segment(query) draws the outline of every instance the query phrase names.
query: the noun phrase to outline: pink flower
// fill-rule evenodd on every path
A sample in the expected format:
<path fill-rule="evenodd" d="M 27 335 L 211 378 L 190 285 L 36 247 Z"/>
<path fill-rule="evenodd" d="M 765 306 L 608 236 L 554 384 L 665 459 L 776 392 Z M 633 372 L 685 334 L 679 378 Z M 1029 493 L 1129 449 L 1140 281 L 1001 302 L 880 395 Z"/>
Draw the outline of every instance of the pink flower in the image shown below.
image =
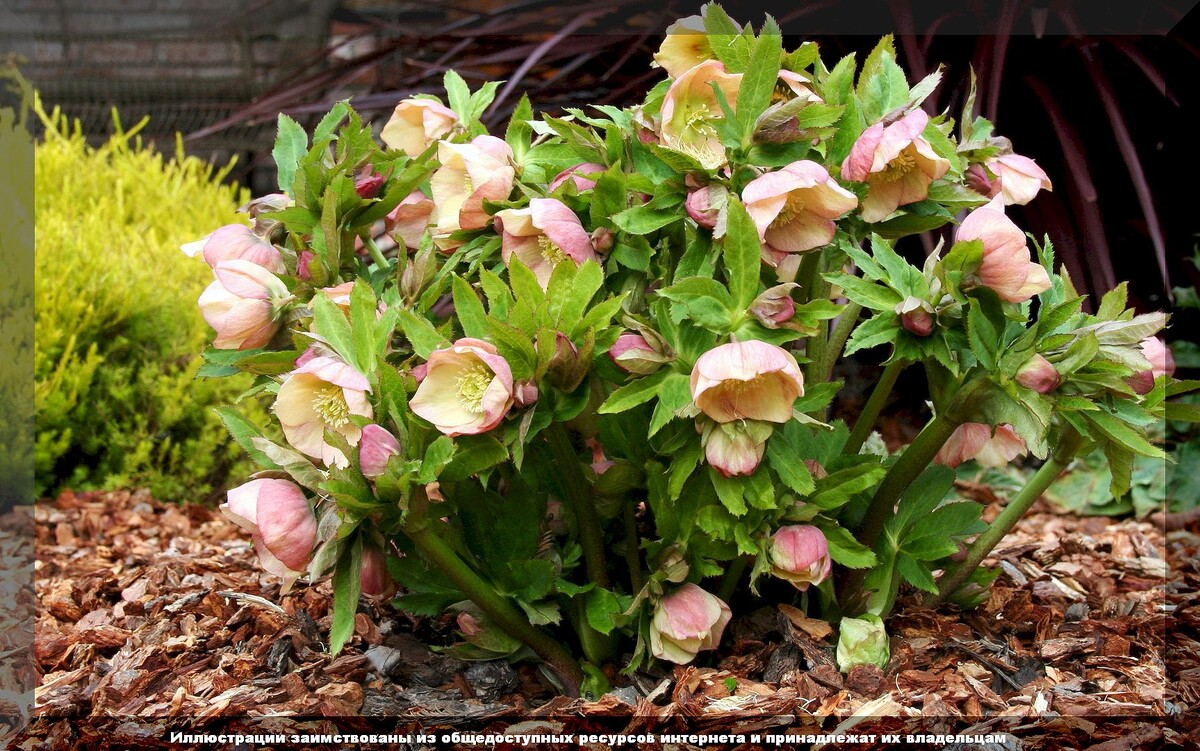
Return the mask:
<path fill-rule="evenodd" d="M 345 455 L 325 441 L 325 430 L 337 431 L 351 446 L 359 444 L 362 431 L 350 418 L 354 415 L 369 418 L 374 414 L 366 395 L 370 388 L 367 379 L 348 364 L 329 356 L 316 356 L 304 362 L 283 381 L 273 407 L 287 440 L 297 450 L 326 464 L 344 468 L 350 463 Z"/>
<path fill-rule="evenodd" d="M 793 98 L 799 98 L 811 102 L 822 102 L 821 98 L 813 92 L 809 85 L 811 81 L 808 77 L 800 73 L 784 69 L 779 72 L 779 82 L 772 98 L 772 102 L 780 102 L 789 100 Z"/>
<path fill-rule="evenodd" d="M 596 178 L 606 171 L 606 166 L 595 163 L 581 163 L 560 172 L 549 184 L 549 191 L 552 192 L 568 181 L 574 182 L 577 194 L 593 189 L 596 183 Z"/>
<path fill-rule="evenodd" d="M 512 190 L 515 178 L 511 149 L 503 140 L 483 134 L 467 144 L 440 142 L 438 148 L 438 159 L 442 166 L 434 173 L 430 183 L 436 218 L 436 238 L 443 250 L 456 246 L 447 236 L 455 231 L 482 229 L 492 220 L 483 207 L 484 201 L 501 201 L 506 199 Z"/>
<path fill-rule="evenodd" d="M 388 598 L 395 592 L 395 585 L 386 565 L 386 555 L 380 548 L 374 545 L 365 545 L 362 554 L 362 566 L 360 572 L 360 589 L 361 593 L 370 597 Z"/>
<path fill-rule="evenodd" d="M 936 323 L 933 308 L 928 302 L 910 295 L 894 308 L 896 314 L 900 317 L 903 328 L 914 335 L 924 337 L 929 336 L 932 332 Z"/>
<path fill-rule="evenodd" d="M 391 117 L 382 130 L 381 138 L 388 148 L 401 150 L 411 157 L 416 157 L 423 153 L 433 143 L 451 132 L 459 120 L 453 111 L 436 101 L 425 99 L 404 99 L 397 104 Z"/>
<path fill-rule="evenodd" d="M 393 211 L 389 213 L 385 220 L 386 229 L 406 248 L 414 250 L 419 248 L 421 240 L 429 226 L 434 209 L 434 203 L 420 191 L 413 191 L 401 201 Z"/>
<path fill-rule="evenodd" d="M 533 272 L 544 290 L 547 286 L 554 268 L 560 263 L 569 260 L 578 266 L 589 260 L 597 260 L 590 238 L 576 214 L 562 202 L 555 199 L 536 199 L 532 199 L 528 208 L 502 210 L 496 214 L 496 225 L 502 236 L 501 257 L 507 266 L 514 257 Z"/>
<path fill-rule="evenodd" d="M 361 439 L 359 447 L 359 464 L 363 475 L 369 478 L 381 477 L 386 471 L 390 458 L 401 454 L 401 446 L 398 440 L 391 432 L 376 424 L 371 424 L 362 428 Z"/>
<path fill-rule="evenodd" d="M 282 590 L 285 594 L 303 572 L 317 543 L 317 524 L 315 515 L 301 488 L 289 481 L 280 479 L 256 479 L 232 489 L 227 492 L 227 502 L 221 505 L 220 511 L 236 525 L 251 533 L 260 563 L 267 572 L 285 579 Z"/>
<path fill-rule="evenodd" d="M 355 178 L 355 190 L 357 195 L 364 200 L 367 199 L 375 198 L 378 194 L 385 181 L 384 177 L 373 169 L 373 167 L 368 166 L 363 173 Z"/>
<path fill-rule="evenodd" d="M 207 287 L 198 300 L 203 317 L 216 332 L 213 346 L 219 349 L 251 349 L 265 346 L 280 328 L 285 307 L 293 299 L 283 282 L 261 266 L 246 260 L 220 261 L 214 269 L 216 280 Z"/>
<path fill-rule="evenodd" d="M 413 412 L 431 423 L 441 432 L 450 437 L 483 433 L 497 426 L 514 404 L 514 385 L 510 367 L 492 344 L 478 339 L 462 338 L 447 348 L 430 353 L 426 373 L 409 405 Z"/>
<path fill-rule="evenodd" d="M 712 46 L 704 26 L 703 18 L 699 15 L 693 15 L 678 20 L 667 28 L 665 36 L 659 50 L 654 56 L 654 63 L 665 70 L 670 78 L 677 78 L 697 65 L 714 57 Z"/>
<path fill-rule="evenodd" d="M 738 420 L 730 422 L 720 423 L 703 420 L 702 439 L 706 462 L 726 477 L 748 476 L 754 473 L 762 461 L 767 440 L 773 431 L 769 423 L 757 421 Z"/>
<path fill-rule="evenodd" d="M 729 106 L 736 110 L 737 95 L 743 74 L 728 74 L 718 60 L 707 60 L 680 74 L 667 91 L 661 107 L 661 123 L 659 135 L 662 145 L 692 157 L 706 169 L 716 169 L 726 163 L 725 147 L 721 142 L 713 122 L 724 118 L 724 113 L 719 104 L 712 84 L 721 90 Z"/>
<path fill-rule="evenodd" d="M 1160 376 L 1164 375 L 1171 376 L 1175 371 L 1175 365 L 1171 352 L 1162 339 L 1155 337 L 1149 337 L 1141 342 L 1140 347 L 1141 352 L 1149 362 L 1152 368 L 1139 372 L 1130 377 L 1127 382 L 1138 395 L 1145 395 L 1153 389 L 1155 380 Z"/>
<path fill-rule="evenodd" d="M 854 194 L 839 186 L 822 166 L 812 161 L 802 160 L 790 164 L 779 170 L 759 176 L 743 189 L 742 198 L 764 244 L 764 259 L 773 266 L 778 264 L 780 254 L 800 253 L 822 247 L 832 241 L 836 231 L 835 220 L 855 208 L 859 203 Z"/>
<path fill-rule="evenodd" d="M 1024 233 L 1004 214 L 1003 205 L 998 197 L 969 213 L 957 230 L 955 237 L 956 242 L 979 240 L 983 245 L 983 259 L 977 273 L 980 282 L 995 291 L 1002 300 L 1016 303 L 1025 301 L 1050 288 L 1050 280 L 1044 267 L 1031 261 Z"/>
<path fill-rule="evenodd" d="M 791 583 L 802 592 L 813 584 L 819 584 L 829 576 L 832 564 L 825 535 L 817 527 L 806 525 L 793 525 L 780 528 L 771 538 L 770 558 L 772 574 Z"/>
<path fill-rule="evenodd" d="M 1042 394 L 1047 394 L 1055 390 L 1062 383 L 1062 377 L 1053 364 L 1040 354 L 1035 354 L 1020 367 L 1015 375 L 1015 379 L 1020 385 Z"/>
<path fill-rule="evenodd" d="M 640 375 L 648 375 L 656 371 L 665 363 L 671 361 L 670 357 L 656 349 L 642 334 L 628 331 L 619 336 L 613 346 L 609 349 L 608 356 L 617 367 L 624 372 Z"/>
<path fill-rule="evenodd" d="M 927 197 L 930 183 L 946 174 L 950 166 L 949 161 L 934 152 L 928 141 L 921 135 L 928 122 L 928 116 L 922 109 L 918 109 L 887 125 L 881 121 L 870 127 L 860 135 L 842 166 L 841 175 L 843 179 L 868 183 L 868 193 L 862 204 L 862 220 L 870 223 L 879 222 L 901 206 L 923 200 Z"/>
<path fill-rule="evenodd" d="M 780 347 L 762 341 L 750 340 L 721 345 L 707 352 L 698 359 L 691 374 L 690 384 L 693 401 L 704 414 L 720 423 L 746 419 L 783 423 L 792 418 L 792 404 L 804 393 L 803 376 L 792 355 Z"/>
<path fill-rule="evenodd" d="M 192 257 L 201 254 L 210 267 L 216 267 L 221 261 L 232 260 L 243 260 L 256 264 L 276 274 L 283 273 L 285 269 L 280 252 L 270 242 L 255 234 L 251 228 L 242 224 L 230 224 L 219 228 L 204 238 L 181 246 L 184 253 Z"/>
<path fill-rule="evenodd" d="M 1024 205 L 1033 199 L 1040 190 L 1052 191 L 1052 185 L 1046 173 L 1030 158 L 1016 154 L 1005 154 L 988 161 L 987 165 L 998 178 L 1000 190 L 1005 205 L 1019 204 Z"/>
<path fill-rule="evenodd" d="M 965 183 L 973 190 L 990 199 L 999 194 L 1001 189 L 999 178 L 981 163 L 970 164 L 964 174 Z"/>
<path fill-rule="evenodd" d="M 662 598 L 653 613 L 650 629 L 651 652 L 657 658 L 680 664 L 690 663 L 700 651 L 716 649 L 726 626 L 732 618 L 732 612 L 726 603 L 693 583 L 688 583 Z"/>
<path fill-rule="evenodd" d="M 766 328 L 775 329 L 785 325 L 793 319 L 795 312 L 795 303 L 790 291 L 799 286 L 794 283 L 784 283 L 767 289 L 750 304 L 749 312 Z"/>
<path fill-rule="evenodd" d="M 699 226 L 709 229 L 716 228 L 725 199 L 725 189 L 719 186 L 707 185 L 696 188 L 689 192 L 685 202 L 685 209 L 688 214 Z M 715 194 L 720 193 L 718 201 Z"/>
<path fill-rule="evenodd" d="M 985 424 L 968 422 L 959 426 L 935 456 L 934 462 L 951 468 L 959 466 L 963 462 L 974 459 L 984 466 L 995 467 L 1004 466 L 1026 451 L 1025 443 L 1015 432 L 1011 426 L 1003 424 L 996 426 L 994 434 L 992 428 Z"/>

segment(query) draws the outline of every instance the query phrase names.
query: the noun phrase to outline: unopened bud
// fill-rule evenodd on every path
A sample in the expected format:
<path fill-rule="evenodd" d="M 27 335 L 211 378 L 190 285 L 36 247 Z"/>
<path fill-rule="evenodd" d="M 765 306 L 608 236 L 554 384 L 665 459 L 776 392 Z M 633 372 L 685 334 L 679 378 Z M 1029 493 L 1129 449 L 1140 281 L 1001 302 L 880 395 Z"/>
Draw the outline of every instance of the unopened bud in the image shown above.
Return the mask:
<path fill-rule="evenodd" d="M 715 228 L 719 220 L 721 211 L 724 207 L 726 202 L 726 191 L 724 187 L 717 185 L 708 185 L 694 190 L 689 193 L 685 202 L 685 208 L 688 214 L 698 225 L 710 229 Z"/>
<path fill-rule="evenodd" d="M 1001 191 L 1001 185 L 998 176 L 994 177 L 988 174 L 988 169 L 981 164 L 971 164 L 963 175 L 967 186 L 976 192 L 988 198 L 992 198 Z"/>
<path fill-rule="evenodd" d="M 769 288 L 753 301 L 749 310 L 762 325 L 770 329 L 775 329 L 792 320 L 795 313 L 795 303 L 791 295 L 791 290 L 799 286 L 794 283 L 785 283 Z"/>
<path fill-rule="evenodd" d="M 608 353 L 609 357 L 618 368 L 625 372 L 637 375 L 648 375 L 655 372 L 664 364 L 672 359 L 656 349 L 645 336 L 639 333 L 627 332 L 620 335 Z"/>
<path fill-rule="evenodd" d="M 606 253 L 612 249 L 615 243 L 615 234 L 609 229 L 605 227 L 598 227 L 590 234 L 591 243 L 595 251 L 601 254 Z"/>
<path fill-rule="evenodd" d="M 395 591 L 395 586 L 386 566 L 386 557 L 383 551 L 377 547 L 371 545 L 364 547 L 360 577 L 360 589 L 363 594 L 374 597 L 390 597 Z"/>
<path fill-rule="evenodd" d="M 355 190 L 358 196 L 363 199 L 370 199 L 376 197 L 385 181 L 383 176 L 369 167 L 364 172 L 355 179 Z"/>
<path fill-rule="evenodd" d="M 515 384 L 513 394 L 516 405 L 521 408 L 526 408 L 533 405 L 537 400 L 539 396 L 539 390 L 536 382 L 531 379 L 526 379 Z"/>
<path fill-rule="evenodd" d="M 401 447 L 397 438 L 383 427 L 375 424 L 371 424 L 363 427 L 359 447 L 359 457 L 360 469 L 365 477 L 374 478 L 382 476 L 386 471 L 388 462 L 391 457 L 401 453 Z"/>
<path fill-rule="evenodd" d="M 883 621 L 876 615 L 868 613 L 858 618 L 843 618 L 840 623 L 836 657 L 839 669 L 845 673 L 853 666 L 872 664 L 882 669 L 887 665 L 890 658 L 889 642 Z"/>
<path fill-rule="evenodd" d="M 895 312 L 900 316 L 902 325 L 907 331 L 917 336 L 925 337 L 931 334 L 935 325 L 934 311 L 930 303 L 910 295 L 903 301 L 895 306 Z"/>
<path fill-rule="evenodd" d="M 1053 364 L 1039 354 L 1035 354 L 1016 372 L 1015 380 L 1021 385 L 1042 394 L 1047 394 L 1055 390 L 1062 383 L 1062 377 Z"/>

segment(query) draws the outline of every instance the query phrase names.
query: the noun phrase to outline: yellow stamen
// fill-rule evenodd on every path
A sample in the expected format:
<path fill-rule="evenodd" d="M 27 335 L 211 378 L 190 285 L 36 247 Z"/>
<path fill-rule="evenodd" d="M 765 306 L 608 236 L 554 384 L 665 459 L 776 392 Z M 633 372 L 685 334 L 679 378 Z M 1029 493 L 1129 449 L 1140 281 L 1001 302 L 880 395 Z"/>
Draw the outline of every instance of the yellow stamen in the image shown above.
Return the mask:
<path fill-rule="evenodd" d="M 907 147 L 880 172 L 876 174 L 876 178 L 884 182 L 892 182 L 900 180 L 915 168 L 916 164 L 915 159 L 911 152 L 911 147 Z"/>
<path fill-rule="evenodd" d="M 464 369 L 457 377 L 456 384 L 458 397 L 464 408 L 469 412 L 479 414 L 485 412 L 482 403 L 486 391 L 494 377 L 494 373 L 481 361 Z"/>
<path fill-rule="evenodd" d="M 785 204 L 778 215 L 771 223 L 771 228 L 777 228 L 789 224 L 793 221 L 805 210 L 804 201 L 804 196 L 801 190 L 796 190 L 789 193 Z"/>
<path fill-rule="evenodd" d="M 328 384 L 321 387 L 313 397 L 313 409 L 330 428 L 339 429 L 350 422 L 350 410 L 343 391 L 339 386 Z"/>
<path fill-rule="evenodd" d="M 545 235 L 539 235 L 537 239 L 538 244 L 542 257 L 549 263 L 555 266 L 567 259 L 567 255 L 564 250 Z"/>

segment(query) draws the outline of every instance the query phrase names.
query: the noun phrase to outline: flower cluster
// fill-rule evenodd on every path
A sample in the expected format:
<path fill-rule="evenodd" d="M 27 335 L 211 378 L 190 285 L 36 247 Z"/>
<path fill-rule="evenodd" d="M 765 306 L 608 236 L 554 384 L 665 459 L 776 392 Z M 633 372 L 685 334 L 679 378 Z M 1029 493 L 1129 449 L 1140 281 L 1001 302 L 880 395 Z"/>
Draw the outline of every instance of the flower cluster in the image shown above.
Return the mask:
<path fill-rule="evenodd" d="M 921 107 L 942 73 L 909 87 L 887 38 L 857 74 L 853 57 L 827 68 L 814 44 L 787 51 L 772 20 L 757 35 L 712 5 L 674 26 L 654 60 L 669 77 L 632 108 L 599 107 L 539 118 L 522 101 L 501 139 L 479 122 L 498 88 L 490 83 L 474 92 L 453 72 L 445 76 L 446 103 L 424 95 L 400 102 L 385 123 L 369 124 L 341 103 L 309 133 L 285 115 L 279 119 L 280 192 L 251 203 L 249 224 L 224 227 L 183 249 L 211 265 L 216 279 L 198 303 L 215 333 L 202 376 L 255 373 L 253 397 L 271 400 L 278 432 L 225 412 L 232 434 L 263 466 L 264 474 L 229 493 L 226 514 L 250 533 L 265 570 L 291 583 L 332 574 L 338 601 L 408 591 L 401 603 L 422 614 L 452 613 L 463 641 L 453 649 L 469 660 L 537 654 L 574 690 L 583 678 L 579 657 L 597 666 L 615 659 L 628 638 L 635 658 L 687 663 L 718 647 L 735 610 L 753 598 L 802 599 L 813 615 L 844 614 L 838 658 L 848 664 L 887 663 L 886 615 L 902 583 L 941 597 L 956 595 L 972 571 L 950 571 L 962 544 L 983 529 L 977 505 L 953 497 L 953 469 L 967 462 L 1001 466 L 1028 454 L 1059 461 L 1089 446 L 1123 457 L 1157 452 L 1141 432 L 1160 406 L 1171 357 L 1156 335 L 1166 317 L 1127 311 L 1122 286 L 1088 315 L 1048 244 L 1032 245 L 1005 211 L 1052 187 L 1044 172 L 973 115 L 958 123 Z M 842 354 L 874 346 L 889 349 L 887 388 L 909 364 L 926 369 L 935 417 L 900 460 L 861 450 L 883 398 L 872 398 L 853 429 L 827 415 L 839 389 L 833 366 Z M 945 244 L 916 267 L 896 248 L 902 237 L 937 230 Z M 330 633 L 336 650 L 351 632 L 354 607 L 342 607 Z"/>

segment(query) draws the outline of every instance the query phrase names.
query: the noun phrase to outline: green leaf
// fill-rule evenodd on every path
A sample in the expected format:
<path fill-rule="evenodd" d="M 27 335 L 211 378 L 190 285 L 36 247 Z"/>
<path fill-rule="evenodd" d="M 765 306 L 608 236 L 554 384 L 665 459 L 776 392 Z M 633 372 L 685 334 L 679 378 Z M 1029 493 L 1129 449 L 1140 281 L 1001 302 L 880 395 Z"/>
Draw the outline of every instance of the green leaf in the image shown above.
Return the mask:
<path fill-rule="evenodd" d="M 674 222 L 682 219 L 683 214 L 675 208 L 655 208 L 648 204 L 642 204 L 622 211 L 612 217 L 612 222 L 620 229 L 635 235 L 645 235 L 658 230 Z"/>
<path fill-rule="evenodd" d="M 347 101 L 340 101 L 323 117 L 314 130 L 313 135 L 313 142 L 318 143 L 327 141 L 332 139 L 337 128 L 350 112 L 350 107 Z"/>
<path fill-rule="evenodd" d="M 266 438 L 261 430 L 247 419 L 239 412 L 228 406 L 220 406 L 213 409 L 222 421 L 232 437 L 247 453 L 256 464 L 265 469 L 279 469 L 281 468 L 262 451 L 254 445 L 253 438 Z"/>
<path fill-rule="evenodd" d="M 997 298 L 993 295 L 981 295 L 971 300 L 968 316 L 968 332 L 971 350 L 983 368 L 990 372 L 995 372 L 998 364 L 1001 349 L 1004 345 L 1002 336 L 1005 326 L 1004 315 Z"/>
<path fill-rule="evenodd" d="M 722 257 L 733 302 L 737 309 L 746 309 L 758 295 L 760 274 L 762 266 L 762 250 L 757 230 L 745 207 L 736 196 L 730 195 L 727 204 L 728 217 L 727 232 L 722 242 L 723 250 Z"/>
<path fill-rule="evenodd" d="M 857 569 L 869 568 L 877 565 L 877 558 L 874 552 L 860 543 L 844 528 L 834 522 L 819 517 L 813 519 L 813 525 L 820 528 L 826 539 L 830 556 L 838 564 L 848 568 Z"/>
<path fill-rule="evenodd" d="M 486 434 L 477 436 L 463 436 L 458 439 L 458 445 L 451 460 L 440 473 L 439 479 L 449 482 L 456 482 L 478 474 L 506 460 L 509 456 L 508 449 L 494 437 Z"/>
<path fill-rule="evenodd" d="M 703 17 L 706 34 L 715 55 L 722 62 L 729 73 L 740 73 L 746 71 L 750 63 L 752 39 L 742 34 L 741 30 L 720 6 L 714 3 L 710 3 L 704 8 Z"/>
<path fill-rule="evenodd" d="M 710 465 L 709 470 L 710 479 L 719 499 L 728 512 L 737 517 L 745 515 L 748 510 L 743 498 L 744 494 L 744 485 L 742 479 L 727 478 Z"/>
<path fill-rule="evenodd" d="M 454 304 L 455 316 L 461 325 L 465 336 L 478 339 L 486 339 L 489 331 L 487 316 L 482 304 L 471 285 L 457 274 L 452 277 L 452 292 Z"/>
<path fill-rule="evenodd" d="M 433 351 L 448 346 L 449 342 L 443 335 L 439 333 L 427 319 L 414 313 L 406 308 L 397 308 L 399 316 L 399 325 L 412 346 L 415 353 L 423 359 L 427 359 Z"/>
<path fill-rule="evenodd" d="M 619 388 L 612 393 L 597 410 L 599 414 L 614 414 L 622 412 L 644 403 L 657 396 L 659 386 L 672 371 L 668 369 L 662 369 L 652 374 L 635 380 Z"/>
<path fill-rule="evenodd" d="M 938 590 L 936 583 L 925 565 L 908 555 L 901 553 L 896 557 L 896 567 L 902 577 L 911 584 L 922 590 L 936 594 Z"/>
<path fill-rule="evenodd" d="M 431 443 L 427 449 L 417 476 L 417 481 L 423 484 L 427 484 L 438 479 L 443 468 L 449 464 L 456 451 L 456 446 L 452 439 L 441 435 Z"/>
<path fill-rule="evenodd" d="M 871 310 L 890 313 L 894 311 L 896 305 L 902 302 L 904 298 L 894 290 L 881 284 L 875 283 L 859 277 L 843 273 L 832 273 L 823 275 L 826 280 L 842 288 L 847 299 Z"/>
<path fill-rule="evenodd" d="M 585 612 L 589 625 L 598 632 L 606 635 L 610 633 L 616 628 L 618 620 L 621 620 L 623 609 L 616 595 L 607 589 L 595 588 L 585 594 Z"/>
<path fill-rule="evenodd" d="M 272 153 L 277 169 L 279 186 L 282 191 L 294 197 L 292 190 L 297 168 L 308 149 L 308 137 L 303 128 L 293 119 L 282 113 L 278 116 L 277 135 Z"/>
<path fill-rule="evenodd" d="M 1147 441 L 1140 433 L 1112 414 L 1103 410 L 1078 413 L 1108 439 L 1134 453 L 1153 458 L 1165 458 L 1165 452 Z"/>
<path fill-rule="evenodd" d="M 690 380 L 688 375 L 676 372 L 670 371 L 668 376 L 661 384 L 658 391 L 658 398 L 648 431 L 648 437 L 652 437 L 675 416 L 677 411 L 691 403 Z"/>
<path fill-rule="evenodd" d="M 742 136 L 743 145 L 749 145 L 756 120 L 767 109 L 778 81 L 782 49 L 782 39 L 780 30 L 774 19 L 768 16 L 754 45 L 747 68 L 738 91 L 736 113 Z"/>
<path fill-rule="evenodd" d="M 353 634 L 360 592 L 360 581 L 363 553 L 361 536 L 357 535 L 339 558 L 333 577 L 334 606 L 332 623 L 330 629 L 330 650 L 332 654 L 337 655 Z"/>
<path fill-rule="evenodd" d="M 443 77 L 443 82 L 447 95 L 447 101 L 450 108 L 465 122 L 469 122 L 469 109 L 470 91 L 468 86 L 459 74 L 453 70 L 447 70 Z"/>

